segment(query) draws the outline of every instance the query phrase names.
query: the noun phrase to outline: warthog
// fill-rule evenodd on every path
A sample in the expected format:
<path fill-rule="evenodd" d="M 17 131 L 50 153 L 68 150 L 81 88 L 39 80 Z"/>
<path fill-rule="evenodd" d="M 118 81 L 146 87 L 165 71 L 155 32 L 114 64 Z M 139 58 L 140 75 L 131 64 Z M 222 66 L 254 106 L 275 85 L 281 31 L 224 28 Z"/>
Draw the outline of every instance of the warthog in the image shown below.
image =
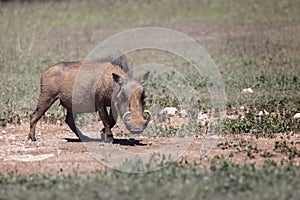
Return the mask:
<path fill-rule="evenodd" d="M 109 142 L 113 142 L 113 135 L 111 129 L 116 123 L 117 115 L 122 116 L 122 119 L 129 131 L 136 134 L 141 133 L 146 127 L 151 117 L 150 111 L 145 110 L 145 100 L 146 96 L 143 84 L 148 80 L 149 71 L 138 78 L 133 78 L 132 72 L 129 67 L 129 63 L 125 55 L 115 58 L 111 57 L 95 61 L 62 62 L 55 65 L 51 66 L 44 71 L 41 77 L 40 88 L 40 95 L 38 99 L 38 103 L 36 109 L 30 116 L 30 132 L 28 136 L 32 141 L 36 141 L 35 132 L 36 125 L 38 121 L 56 100 L 60 99 L 60 103 L 67 111 L 67 113 L 65 121 L 73 132 L 81 139 L 86 138 L 77 128 L 75 124 L 76 115 L 82 113 L 98 112 L 104 126 L 102 130 L 105 134 L 105 141 Z"/>

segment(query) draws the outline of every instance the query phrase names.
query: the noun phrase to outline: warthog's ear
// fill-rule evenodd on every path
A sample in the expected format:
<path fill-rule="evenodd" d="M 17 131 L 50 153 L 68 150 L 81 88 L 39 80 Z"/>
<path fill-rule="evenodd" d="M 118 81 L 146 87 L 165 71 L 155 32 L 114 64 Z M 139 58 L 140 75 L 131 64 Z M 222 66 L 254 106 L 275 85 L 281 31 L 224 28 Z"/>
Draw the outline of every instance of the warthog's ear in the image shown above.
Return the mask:
<path fill-rule="evenodd" d="M 139 81 L 140 81 L 141 84 L 143 84 L 147 82 L 150 72 L 149 70 L 148 72 L 147 72 L 143 75 L 141 76 Z"/>
<path fill-rule="evenodd" d="M 121 85 L 123 83 L 122 78 L 122 77 L 117 74 L 113 73 L 112 72 L 113 79 L 115 82 Z"/>

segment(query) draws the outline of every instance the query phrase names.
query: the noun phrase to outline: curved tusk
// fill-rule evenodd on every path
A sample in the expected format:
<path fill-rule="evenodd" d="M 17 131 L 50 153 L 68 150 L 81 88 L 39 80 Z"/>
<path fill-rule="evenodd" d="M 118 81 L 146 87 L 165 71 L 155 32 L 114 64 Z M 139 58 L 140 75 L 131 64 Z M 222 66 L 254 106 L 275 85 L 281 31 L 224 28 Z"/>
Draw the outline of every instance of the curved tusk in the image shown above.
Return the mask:
<path fill-rule="evenodd" d="M 149 110 L 144 110 L 144 115 L 146 112 L 147 115 L 146 116 L 148 117 L 144 118 L 148 121 L 152 120 L 151 119 L 152 114 L 151 113 Z"/>
<path fill-rule="evenodd" d="M 123 118 L 122 116 L 123 121 L 128 121 L 130 120 L 126 120 L 126 117 L 132 113 L 129 111 L 128 111 L 124 113 Z"/>

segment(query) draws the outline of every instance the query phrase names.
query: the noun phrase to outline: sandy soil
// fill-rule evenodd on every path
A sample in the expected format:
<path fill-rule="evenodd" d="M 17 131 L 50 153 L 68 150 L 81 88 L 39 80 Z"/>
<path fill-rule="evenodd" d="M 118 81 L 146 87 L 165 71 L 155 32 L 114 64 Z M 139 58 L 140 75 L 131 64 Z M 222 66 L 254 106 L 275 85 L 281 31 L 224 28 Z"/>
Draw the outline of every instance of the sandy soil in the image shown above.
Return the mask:
<path fill-rule="evenodd" d="M 100 160 L 95 158 L 88 147 L 95 145 L 101 146 L 104 154 L 110 149 L 114 149 L 129 153 L 144 153 L 159 152 L 171 142 L 172 138 L 148 138 L 139 136 L 135 136 L 131 138 L 122 138 L 115 136 L 116 140 L 116 144 L 108 144 L 97 141 L 90 144 L 86 142 L 81 142 L 69 129 L 66 124 L 48 124 L 40 122 L 37 128 L 37 142 L 32 142 L 27 140 L 27 136 L 29 129 L 29 123 L 24 122 L 19 125 L 9 124 L 5 127 L 0 127 L 0 173 L 5 174 L 12 172 L 19 174 L 70 174 L 74 173 L 81 174 L 88 174 L 99 170 L 110 169 Z M 300 134 L 291 133 L 287 134 L 275 134 L 275 138 L 261 138 L 257 139 L 250 135 L 236 136 L 220 136 L 216 144 L 206 156 L 200 156 L 200 152 L 204 139 L 199 137 L 193 139 L 192 144 L 188 146 L 184 154 L 178 157 L 177 161 L 185 160 L 189 163 L 195 163 L 201 167 L 207 166 L 216 155 L 222 156 L 226 159 L 229 159 L 238 164 L 253 163 L 258 166 L 261 166 L 265 160 L 269 159 L 274 161 L 279 164 L 285 164 L 289 162 L 299 165 L 300 155 L 297 154 L 300 150 Z M 284 140 L 289 148 L 281 147 L 275 148 L 275 142 L 282 144 Z M 291 154 L 291 149 L 295 149 L 296 155 Z M 178 138 L 177 142 L 179 145 L 182 139 Z"/>

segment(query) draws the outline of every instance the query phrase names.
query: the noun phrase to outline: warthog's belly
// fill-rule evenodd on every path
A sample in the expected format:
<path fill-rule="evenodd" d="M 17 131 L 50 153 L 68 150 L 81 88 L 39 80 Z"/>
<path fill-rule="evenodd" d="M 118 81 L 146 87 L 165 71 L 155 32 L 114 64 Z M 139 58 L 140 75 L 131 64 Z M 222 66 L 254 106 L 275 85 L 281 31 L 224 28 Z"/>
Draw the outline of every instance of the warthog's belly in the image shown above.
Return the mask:
<path fill-rule="evenodd" d="M 61 88 L 60 95 L 61 104 L 69 111 L 77 113 L 86 113 L 95 111 L 95 96 L 96 90 L 98 86 L 99 80 L 103 71 L 104 66 L 102 67 L 89 66 L 88 68 L 82 67 L 76 71 L 71 71 L 66 74 L 62 82 Z"/>
<path fill-rule="evenodd" d="M 101 65 L 97 64 L 95 65 L 83 66 L 79 69 L 66 73 L 62 81 L 59 98 L 61 100 L 61 104 L 69 111 L 81 113 L 96 112 L 96 105 L 109 106 L 111 102 L 110 97 L 113 89 L 113 85 L 112 72 L 117 71 L 122 69 L 106 63 Z"/>
<path fill-rule="evenodd" d="M 64 93 L 62 92 L 60 97 L 61 105 L 67 109 L 69 111 L 71 111 L 77 113 L 85 113 L 94 112 L 96 111 L 95 96 L 95 90 L 94 90 L 90 87 L 86 87 L 84 88 L 78 89 L 71 91 L 73 92 L 69 91 L 68 93 Z"/>

